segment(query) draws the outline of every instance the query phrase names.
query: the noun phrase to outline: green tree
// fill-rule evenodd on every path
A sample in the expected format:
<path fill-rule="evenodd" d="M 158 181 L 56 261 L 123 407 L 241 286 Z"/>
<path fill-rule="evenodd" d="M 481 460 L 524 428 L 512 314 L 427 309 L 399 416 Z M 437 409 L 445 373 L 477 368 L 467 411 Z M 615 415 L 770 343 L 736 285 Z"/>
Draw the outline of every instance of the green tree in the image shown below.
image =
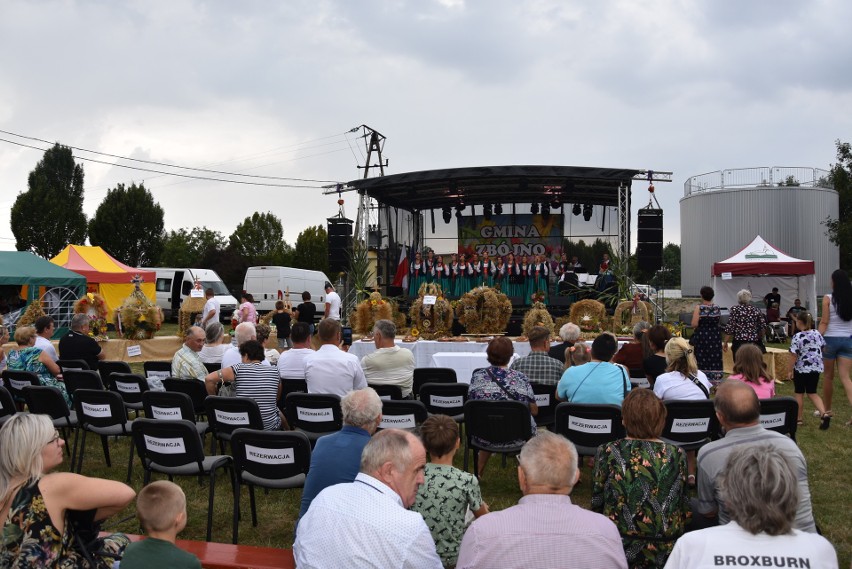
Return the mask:
<path fill-rule="evenodd" d="M 321 225 L 309 227 L 300 233 L 296 239 L 293 257 L 293 267 L 320 271 L 327 273 L 329 268 L 328 257 L 328 237 L 326 229 Z"/>
<path fill-rule="evenodd" d="M 227 241 L 221 233 L 204 227 L 195 227 L 191 229 L 182 228 L 175 231 L 170 231 L 165 234 L 162 252 L 158 262 L 159 266 L 173 267 L 208 268 L 212 267 L 211 257 L 215 258 L 220 253 L 227 247 Z"/>
<path fill-rule="evenodd" d="M 660 287 L 679 287 L 681 282 L 681 250 L 679 244 L 669 243 L 663 248 L 662 261 L 662 268 L 656 273 L 656 284 Z"/>
<path fill-rule="evenodd" d="M 270 212 L 264 213 L 255 212 L 252 216 L 248 217 L 238 225 L 234 232 L 229 236 L 229 246 L 238 254 L 256 263 L 275 265 L 286 265 L 292 263 L 293 249 L 283 240 L 283 229 L 280 219 Z"/>
<path fill-rule="evenodd" d="M 110 189 L 89 223 L 89 239 L 91 244 L 101 246 L 110 254 L 132 267 L 153 266 L 158 260 L 163 249 L 164 211 L 143 184 L 138 185 L 134 183 L 129 187 L 119 183 L 114 189 Z"/>
<path fill-rule="evenodd" d="M 839 247 L 840 268 L 849 271 L 852 267 L 852 147 L 850 143 L 837 140 L 836 145 L 838 162 L 832 166 L 829 176 L 829 182 L 838 193 L 839 204 L 838 209 L 838 215 L 837 219 L 827 218 L 823 223 L 827 229 L 826 233 L 831 241 Z"/>
<path fill-rule="evenodd" d="M 87 236 L 87 220 L 83 211 L 84 187 L 84 172 L 82 166 L 75 163 L 71 149 L 58 143 L 46 151 L 28 178 L 28 190 L 19 194 L 11 210 L 11 229 L 16 240 L 16 249 L 24 251 L 31 251 L 45 258 L 53 257 L 69 243 L 84 244 Z"/>

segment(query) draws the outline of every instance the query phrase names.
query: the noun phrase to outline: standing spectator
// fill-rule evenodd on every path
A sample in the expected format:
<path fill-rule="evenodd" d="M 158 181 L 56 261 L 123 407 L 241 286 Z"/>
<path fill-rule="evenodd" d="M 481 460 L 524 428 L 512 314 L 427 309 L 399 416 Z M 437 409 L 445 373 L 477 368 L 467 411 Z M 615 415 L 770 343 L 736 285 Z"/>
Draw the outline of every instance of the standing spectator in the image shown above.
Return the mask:
<path fill-rule="evenodd" d="M 198 355 L 203 363 L 214 363 L 221 364 L 222 358 L 225 351 L 230 347 L 230 343 L 223 343 L 224 337 L 224 327 L 222 323 L 218 321 L 209 322 L 205 329 L 205 343 Z"/>
<path fill-rule="evenodd" d="M 702 302 L 694 307 L 691 324 L 694 329 L 690 342 L 694 347 L 698 368 L 704 372 L 712 384 L 720 382 L 723 376 L 723 361 L 722 352 L 723 348 L 720 325 L 721 311 L 719 307 L 713 303 L 715 292 L 713 288 L 708 286 L 703 286 L 700 290 Z"/>
<path fill-rule="evenodd" d="M 73 359 L 85 361 L 91 370 L 97 370 L 98 366 L 98 361 L 105 359 L 105 355 L 97 341 L 89 336 L 90 326 L 90 321 L 88 315 L 84 314 L 75 314 L 72 318 L 70 330 L 59 342 L 59 353 L 62 359 Z"/>
<path fill-rule="evenodd" d="M 624 398 L 631 389 L 631 385 L 626 369 L 610 362 L 618 347 L 616 337 L 609 333 L 602 333 L 593 341 L 591 351 L 591 361 L 585 364 L 568 368 L 563 374 L 557 387 L 557 396 L 559 400 L 580 403 L 621 405 Z"/>
<path fill-rule="evenodd" d="M 609 517 L 619 529 L 627 561 L 631 568 L 663 567 L 677 539 L 683 534 L 690 510 L 688 495 L 684 482 L 687 475 L 687 466 L 685 452 L 676 446 L 660 440 L 667 416 L 666 406 L 651 390 L 637 389 L 630 392 L 623 402 L 622 415 L 627 437 L 602 445 L 596 453 L 592 490 L 591 509 Z"/>
<path fill-rule="evenodd" d="M 199 353 L 202 349 L 204 345 L 206 336 L 204 331 L 199 326 L 192 326 L 186 329 L 184 336 L 184 344 L 175 354 L 172 361 L 171 373 L 173 377 L 185 379 L 197 379 L 203 381 L 207 373 L 206 368 L 200 358 Z M 151 384 L 152 389 L 163 390 L 161 383 L 158 388 L 155 384 Z"/>
<path fill-rule="evenodd" d="M 215 297 L 215 291 L 211 288 L 207 288 L 205 291 L 205 295 L 206 301 L 202 311 L 201 327 L 206 329 L 207 325 L 212 322 L 220 322 L 220 303 Z"/>
<path fill-rule="evenodd" d="M 548 431 L 542 431 L 525 444 L 519 456 L 518 481 L 523 495 L 518 504 L 500 511 L 492 512 L 474 521 L 465 533 L 460 548 L 456 569 L 523 569 L 533 567 L 562 567 L 627 569 L 627 565 L 619 534 L 615 525 L 606 517 L 573 504 L 569 496 L 579 479 L 578 456 L 573 444 L 562 436 Z"/>
<path fill-rule="evenodd" d="M 822 307 L 822 314 L 818 328 L 825 340 L 823 398 L 827 415 L 833 416 L 832 408 L 835 368 L 839 371 L 840 379 L 848 399 L 852 404 L 852 380 L 850 380 L 850 369 L 852 369 L 852 286 L 846 273 L 839 269 L 831 274 L 832 294 L 823 296 Z M 852 419 L 845 424 L 852 425 Z"/>
<path fill-rule="evenodd" d="M 730 317 L 725 329 L 725 342 L 722 346 L 723 350 L 727 349 L 727 342 L 729 338 L 733 339 L 731 346 L 733 358 L 741 345 L 748 343 L 756 344 L 765 354 L 765 348 L 762 341 L 765 331 L 766 322 L 764 315 L 754 306 L 750 304 L 752 297 L 751 292 L 746 288 L 737 293 L 738 304 L 730 309 Z"/>
<path fill-rule="evenodd" d="M 325 285 L 326 298 L 325 307 L 325 312 L 324 317 L 339 321 L 340 320 L 341 302 L 341 298 L 335 291 L 330 282 L 326 282 Z"/>
<path fill-rule="evenodd" d="M 316 305 L 311 300 L 311 293 L 305 290 L 302 294 L 302 303 L 298 305 L 295 311 L 296 321 L 306 323 L 309 327 L 311 337 L 314 333 L 315 328 L 314 323 L 316 311 Z"/>
<path fill-rule="evenodd" d="M 767 293 L 763 298 L 763 302 L 767 311 L 774 305 L 780 306 L 781 301 L 781 297 L 779 293 L 779 289 L 777 287 L 773 287 L 770 293 Z"/>
<path fill-rule="evenodd" d="M 377 385 L 391 385 L 399 387 L 404 398 L 412 398 L 413 374 L 415 367 L 415 359 L 412 351 L 396 345 L 395 340 L 396 327 L 393 321 L 382 319 L 375 322 L 373 334 L 376 351 L 363 357 L 360 363 L 368 384 Z"/>
<path fill-rule="evenodd" d="M 665 326 L 659 325 L 655 325 L 650 328 L 647 334 L 649 348 L 652 353 L 643 361 L 643 368 L 650 385 L 653 387 L 658 376 L 666 372 L 667 364 L 665 353 L 665 347 L 672 335 Z"/>
<path fill-rule="evenodd" d="M 821 418 L 820 430 L 825 430 L 829 429 L 831 416 L 827 414 L 823 401 L 816 392 L 819 377 L 825 368 L 822 356 L 825 345 L 825 341 L 820 333 L 813 329 L 813 320 L 809 313 L 801 311 L 796 314 L 795 323 L 798 331 L 792 338 L 790 349 L 790 362 L 788 379 L 793 379 L 794 385 L 795 397 L 798 403 L 798 411 L 797 422 L 799 426 L 803 424 L 803 397 L 806 392 Z"/>
<path fill-rule="evenodd" d="M 303 322 L 298 322 L 292 326 L 291 334 L 292 348 L 282 353 L 279 357 L 277 367 L 279 375 L 282 380 L 293 379 L 305 379 L 305 360 L 309 355 L 314 353 L 311 344 L 310 326 Z"/>
<path fill-rule="evenodd" d="M 61 369 L 45 352 L 35 346 L 35 340 L 37 336 L 35 327 L 29 326 L 20 326 L 15 331 L 14 339 L 18 346 L 18 350 L 10 350 L 7 357 L 8 361 L 7 369 L 11 371 L 28 371 L 36 374 L 41 385 L 58 388 L 67 404 L 70 408 L 71 401 L 64 382 Z"/>
<path fill-rule="evenodd" d="M 366 378 L 357 357 L 344 351 L 339 347 L 342 341 L 341 328 L 339 321 L 327 318 L 320 322 L 318 334 L 321 345 L 319 349 L 305 358 L 305 377 L 309 393 L 325 393 L 337 395 L 341 397 L 350 391 L 367 387 Z"/>
<path fill-rule="evenodd" d="M 35 347 L 39 348 L 44 352 L 55 362 L 59 359 L 56 351 L 51 341 L 51 339 L 55 331 L 54 319 L 49 316 L 41 316 L 35 320 L 35 326 L 37 335 L 36 338 Z"/>
<path fill-rule="evenodd" d="M 570 322 L 563 325 L 559 331 L 559 335 L 562 340 L 562 343 L 550 347 L 548 353 L 549 356 L 563 363 L 565 362 L 565 350 L 575 345 L 580 336 L 581 331 L 576 324 Z"/>
<path fill-rule="evenodd" d="M 525 375 L 531 383 L 555 386 L 562 376 L 563 366 L 560 362 L 552 358 L 548 354 L 551 333 L 549 329 L 542 326 L 535 326 L 530 330 L 528 337 L 531 353 L 512 362 L 510 369 L 517 371 Z"/>
<path fill-rule="evenodd" d="M 285 306 L 283 300 L 278 300 L 275 304 L 275 311 L 271 319 L 276 328 L 276 334 L 279 350 L 285 350 L 290 348 L 291 320 L 291 314 L 285 310 Z"/>
<path fill-rule="evenodd" d="M 237 310 L 238 318 L 237 317 L 238 322 L 256 324 L 257 322 L 257 314 L 253 299 L 253 294 L 246 292 L 244 292 L 241 297 L 241 303 Z"/>
<path fill-rule="evenodd" d="M 757 346 L 746 344 L 740 348 L 735 359 L 733 370 L 733 374 L 729 376 L 728 380 L 740 381 L 754 389 L 759 399 L 767 399 L 775 396 L 775 381 L 770 375 L 763 359 L 763 354 Z"/>
<path fill-rule="evenodd" d="M 528 379 L 524 374 L 507 368 L 513 354 L 513 346 L 511 341 L 504 337 L 497 337 L 489 342 L 486 352 L 490 367 L 478 369 L 473 372 L 468 395 L 470 400 L 488 400 L 495 401 L 512 400 L 519 401 L 528 405 L 531 413 L 531 423 L 532 433 L 536 434 L 536 424 L 532 417 L 536 415 L 538 411 L 534 394 Z M 479 451 L 479 471 L 476 475 L 481 478 L 492 453 L 488 451 Z M 504 446 L 511 447 L 517 446 L 519 441 L 511 441 Z M 480 440 L 480 444 L 492 445 L 487 441 Z"/>

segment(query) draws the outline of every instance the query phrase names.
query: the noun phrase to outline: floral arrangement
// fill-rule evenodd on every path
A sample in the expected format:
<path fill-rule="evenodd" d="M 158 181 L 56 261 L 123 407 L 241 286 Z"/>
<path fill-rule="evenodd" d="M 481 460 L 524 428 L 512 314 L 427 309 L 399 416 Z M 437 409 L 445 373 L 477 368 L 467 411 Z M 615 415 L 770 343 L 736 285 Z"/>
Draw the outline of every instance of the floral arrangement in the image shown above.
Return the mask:
<path fill-rule="evenodd" d="M 153 302 L 145 296 L 140 287 L 142 281 L 137 274 L 132 281 L 136 285 L 134 290 L 123 302 L 116 312 L 116 328 L 123 338 L 134 340 L 151 339 L 160 328 L 163 318 L 161 309 Z M 183 318 L 183 305 L 180 312 Z M 202 312 L 200 307 L 198 313 Z"/>
<path fill-rule="evenodd" d="M 585 299 L 572 304 L 569 316 L 570 321 L 576 323 L 579 327 L 581 331 L 581 338 L 586 339 L 590 339 L 595 337 L 603 330 L 607 320 L 605 305 L 597 300 Z"/>
<path fill-rule="evenodd" d="M 534 303 L 530 310 L 526 314 L 523 321 L 522 332 L 524 336 L 528 336 L 532 328 L 536 326 L 542 326 L 550 330 L 552 336 L 554 332 L 554 322 L 545 305 L 540 301 Z"/>
<path fill-rule="evenodd" d="M 645 302 L 639 301 L 622 301 L 616 307 L 613 316 L 613 327 L 612 331 L 619 335 L 625 335 L 632 336 L 633 332 L 633 325 L 639 321 L 649 321 L 649 311 Z"/>
<path fill-rule="evenodd" d="M 46 315 L 39 300 L 35 300 L 29 304 L 24 312 L 21 316 L 16 325 L 18 327 L 33 326 L 36 320 L 40 317 Z"/>
<path fill-rule="evenodd" d="M 354 332 L 359 334 L 366 335 L 370 334 L 376 321 L 384 319 L 390 320 L 394 320 L 394 305 L 389 301 L 384 299 L 379 292 L 373 292 L 364 300 L 360 302 L 350 316 L 350 320 Z"/>
<path fill-rule="evenodd" d="M 507 296 L 489 287 L 477 287 L 462 296 L 456 307 L 456 313 L 460 323 L 465 326 L 467 333 L 472 334 L 497 334 L 504 333 L 508 325 L 512 310 L 512 306 Z"/>
<path fill-rule="evenodd" d="M 677 337 L 683 337 L 684 327 L 683 323 L 679 322 L 664 322 L 661 324 L 668 329 L 672 336 Z"/>
<path fill-rule="evenodd" d="M 74 302 L 73 309 L 74 314 L 85 314 L 89 317 L 90 323 L 90 336 L 94 337 L 98 339 L 106 340 L 107 324 L 107 312 L 105 300 L 101 295 L 97 293 L 90 292 Z"/>
<path fill-rule="evenodd" d="M 444 298 L 441 286 L 435 283 L 422 283 L 418 292 L 418 299 L 413 302 L 409 312 L 411 323 L 411 328 L 409 335 L 416 338 L 431 339 L 446 336 L 453 326 L 453 309 L 451 303 Z M 436 296 L 435 304 L 425 304 L 424 296 Z"/>
<path fill-rule="evenodd" d="M 533 305 L 544 302 L 546 297 L 545 292 L 541 290 L 539 290 L 531 295 L 531 300 Z"/>

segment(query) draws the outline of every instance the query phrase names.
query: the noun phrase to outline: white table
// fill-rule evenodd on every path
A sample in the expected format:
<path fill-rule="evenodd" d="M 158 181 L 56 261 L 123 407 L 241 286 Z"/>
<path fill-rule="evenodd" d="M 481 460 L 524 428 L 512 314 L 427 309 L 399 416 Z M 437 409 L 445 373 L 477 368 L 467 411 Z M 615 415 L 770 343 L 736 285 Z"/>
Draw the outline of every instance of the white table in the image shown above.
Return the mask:
<path fill-rule="evenodd" d="M 467 353 L 479 353 L 484 354 L 488 346 L 487 342 L 444 342 L 424 340 L 408 343 L 396 340 L 395 344 L 403 348 L 410 349 L 414 354 L 416 367 L 435 367 L 432 362 L 432 356 L 438 352 Z M 348 352 L 360 358 L 375 351 L 375 345 L 373 341 L 366 342 L 360 341 L 354 341 Z M 513 342 L 514 353 L 520 356 L 527 356 L 530 352 L 529 342 Z"/>
<path fill-rule="evenodd" d="M 487 356 L 484 352 L 480 353 L 438 352 L 431 356 L 430 367 L 447 368 L 451 368 L 455 370 L 458 383 L 470 384 L 473 371 L 477 369 L 490 367 L 490 365 L 487 360 Z M 517 354 L 513 354 L 512 359 L 510 363 L 519 357 Z"/>

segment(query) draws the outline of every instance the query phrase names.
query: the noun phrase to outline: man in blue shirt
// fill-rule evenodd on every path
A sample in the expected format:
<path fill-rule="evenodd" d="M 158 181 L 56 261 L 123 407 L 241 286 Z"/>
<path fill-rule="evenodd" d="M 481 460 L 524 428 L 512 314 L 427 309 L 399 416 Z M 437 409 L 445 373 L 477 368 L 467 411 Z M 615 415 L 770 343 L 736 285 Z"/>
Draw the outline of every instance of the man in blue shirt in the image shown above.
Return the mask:
<path fill-rule="evenodd" d="M 590 404 L 610 404 L 621 405 L 624 398 L 631 387 L 627 372 L 623 367 L 609 362 L 619 347 L 617 341 L 613 334 L 603 333 L 593 340 L 591 351 L 592 361 L 583 365 L 570 367 L 564 373 L 557 386 L 557 398 L 575 403 Z"/>
<path fill-rule="evenodd" d="M 311 456 L 310 469 L 305 482 L 299 515 L 299 520 L 303 517 L 315 497 L 326 487 L 341 483 L 353 482 L 359 471 L 362 451 L 376 430 L 382 419 L 382 401 L 372 387 L 359 390 L 351 391 L 341 399 L 343 426 L 337 433 L 321 437 L 317 442 Z"/>

